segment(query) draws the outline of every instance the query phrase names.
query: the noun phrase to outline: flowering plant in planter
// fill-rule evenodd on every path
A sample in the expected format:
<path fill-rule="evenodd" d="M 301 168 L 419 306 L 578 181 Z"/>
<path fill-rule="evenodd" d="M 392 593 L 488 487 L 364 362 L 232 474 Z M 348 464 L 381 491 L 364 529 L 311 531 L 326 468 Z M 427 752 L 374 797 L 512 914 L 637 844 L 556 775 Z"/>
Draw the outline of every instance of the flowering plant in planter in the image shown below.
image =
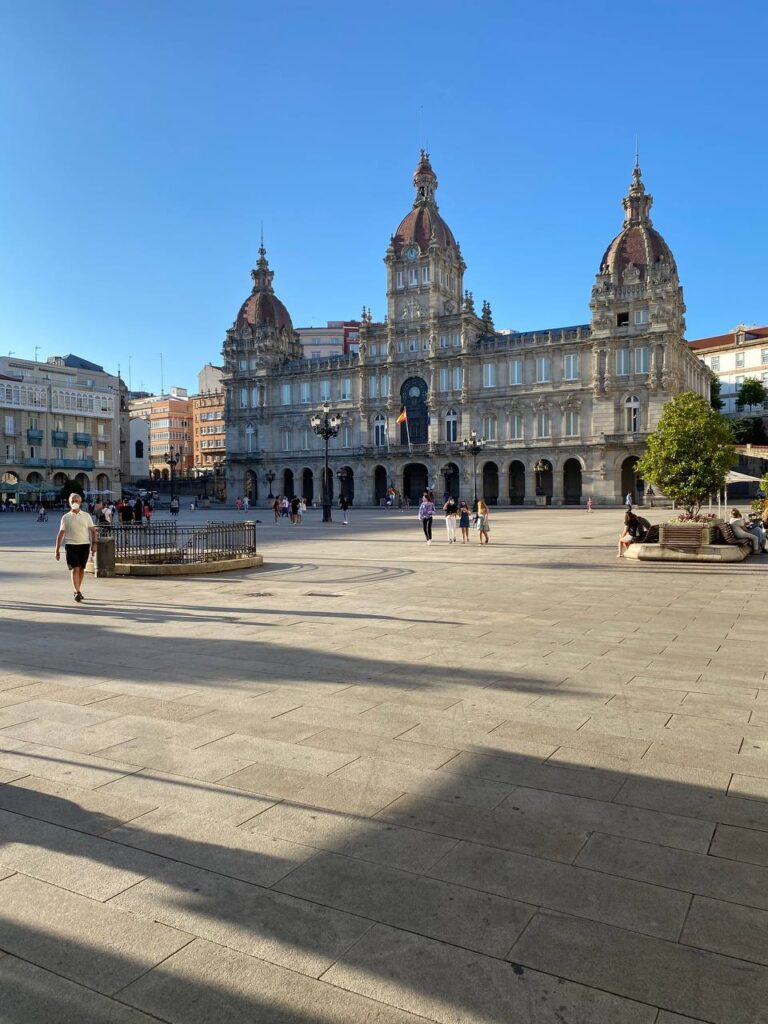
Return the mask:
<path fill-rule="evenodd" d="M 716 525 L 722 522 L 722 518 L 714 514 L 704 514 L 700 513 L 694 514 L 684 512 L 668 520 L 669 524 L 682 525 L 690 524 L 693 525 Z"/>

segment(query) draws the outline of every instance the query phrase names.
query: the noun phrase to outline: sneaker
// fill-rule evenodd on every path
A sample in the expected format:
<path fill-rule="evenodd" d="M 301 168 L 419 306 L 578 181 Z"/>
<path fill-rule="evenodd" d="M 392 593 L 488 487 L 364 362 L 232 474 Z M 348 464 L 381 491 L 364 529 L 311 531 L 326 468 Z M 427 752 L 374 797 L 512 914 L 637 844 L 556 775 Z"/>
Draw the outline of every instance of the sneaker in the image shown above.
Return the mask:
<path fill-rule="evenodd" d="M 426 545 L 431 545 L 432 541 L 428 539 L 426 543 L 428 544 Z"/>
<path fill-rule="evenodd" d="M 80 602 L 83 600 L 82 595 L 78 592 L 76 592 L 73 598 L 75 602 Z"/>

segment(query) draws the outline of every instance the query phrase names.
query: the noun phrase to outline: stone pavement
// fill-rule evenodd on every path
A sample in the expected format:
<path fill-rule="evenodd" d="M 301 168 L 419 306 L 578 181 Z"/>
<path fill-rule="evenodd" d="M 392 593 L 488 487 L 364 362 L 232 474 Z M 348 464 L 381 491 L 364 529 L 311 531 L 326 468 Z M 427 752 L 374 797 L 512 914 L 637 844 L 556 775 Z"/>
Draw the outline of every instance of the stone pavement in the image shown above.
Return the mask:
<path fill-rule="evenodd" d="M 209 577 L 160 580 L 86 580 L 84 605 L 73 604 L 64 568 L 51 558 L 55 528 L 21 515 L 0 516 L 2 591 L 0 705 L 0 1021 L 61 1024 L 354 1024 L 500 1024 L 757 1024 L 768 1021 L 768 646 L 764 624 L 765 560 L 722 566 L 634 564 L 613 558 L 622 511 L 508 510 L 494 514 L 489 547 L 447 545 L 439 522 L 431 548 L 424 545 L 414 513 L 354 512 L 351 525 L 276 526 L 260 511 L 264 569 Z"/>

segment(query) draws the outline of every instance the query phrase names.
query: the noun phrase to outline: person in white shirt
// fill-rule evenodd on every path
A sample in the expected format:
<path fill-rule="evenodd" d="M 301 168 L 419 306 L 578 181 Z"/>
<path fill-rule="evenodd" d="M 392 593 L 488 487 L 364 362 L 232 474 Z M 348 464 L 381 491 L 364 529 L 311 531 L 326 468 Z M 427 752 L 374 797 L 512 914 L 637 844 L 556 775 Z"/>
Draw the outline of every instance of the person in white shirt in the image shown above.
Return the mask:
<path fill-rule="evenodd" d="M 96 551 L 96 529 L 92 517 L 81 509 L 82 497 L 75 492 L 69 496 L 70 511 L 62 516 L 59 531 L 56 538 L 55 551 L 56 561 L 60 560 L 60 549 L 63 540 L 65 547 L 66 564 L 70 570 L 74 594 L 74 600 L 79 603 L 84 599 L 81 590 L 88 557 Z"/>

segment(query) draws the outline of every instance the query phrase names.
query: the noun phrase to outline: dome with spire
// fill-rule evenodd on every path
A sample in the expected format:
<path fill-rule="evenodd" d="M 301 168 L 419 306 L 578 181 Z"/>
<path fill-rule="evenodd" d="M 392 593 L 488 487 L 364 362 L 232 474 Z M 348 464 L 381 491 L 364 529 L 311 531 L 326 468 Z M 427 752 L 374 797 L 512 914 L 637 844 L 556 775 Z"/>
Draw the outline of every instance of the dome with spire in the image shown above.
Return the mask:
<path fill-rule="evenodd" d="M 438 207 L 434 196 L 439 183 L 430 162 L 429 154 L 422 148 L 418 165 L 414 173 L 413 181 L 416 192 L 413 208 L 403 219 L 392 237 L 392 246 L 397 257 L 411 244 L 415 243 L 424 253 L 433 241 L 442 248 L 457 246 L 453 233 L 438 212 Z"/>
<path fill-rule="evenodd" d="M 633 171 L 633 179 L 627 195 L 622 200 L 625 216 L 623 229 L 613 240 L 606 250 L 601 261 L 599 273 L 611 277 L 617 285 L 623 285 L 626 271 L 631 267 L 637 268 L 633 271 L 634 279 L 647 280 L 648 272 L 657 264 L 665 262 L 676 275 L 676 265 L 671 251 L 662 236 L 653 228 L 649 213 L 653 200 L 651 195 L 647 193 L 641 178 L 641 169 L 636 161 Z"/>
<path fill-rule="evenodd" d="M 290 335 L 294 334 L 290 315 L 282 302 L 278 299 L 273 290 L 272 283 L 274 273 L 269 267 L 266 257 L 266 251 L 262 242 L 256 267 L 251 272 L 253 283 L 252 293 L 241 306 L 233 326 L 236 331 L 240 332 L 245 328 L 255 329 L 262 327 L 272 327 L 279 331 L 284 330 Z"/>

